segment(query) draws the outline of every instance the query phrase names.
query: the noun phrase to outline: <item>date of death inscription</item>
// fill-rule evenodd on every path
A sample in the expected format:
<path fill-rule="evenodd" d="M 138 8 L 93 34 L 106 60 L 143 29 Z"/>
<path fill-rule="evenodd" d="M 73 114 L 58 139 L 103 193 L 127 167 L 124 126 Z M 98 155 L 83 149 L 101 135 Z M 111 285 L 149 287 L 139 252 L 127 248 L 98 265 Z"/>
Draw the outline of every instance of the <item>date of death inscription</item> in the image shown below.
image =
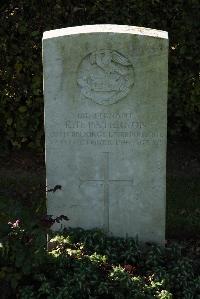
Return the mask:
<path fill-rule="evenodd" d="M 164 143 L 164 134 L 162 129 L 156 130 L 157 126 L 156 123 L 146 124 L 145 122 L 137 120 L 132 113 L 79 113 L 66 120 L 63 124 L 62 129 L 57 127 L 55 130 L 47 130 L 46 135 L 49 144 L 60 144 L 84 146 L 90 145 L 93 146 L 127 146 L 136 144 L 137 145 L 160 145 Z"/>

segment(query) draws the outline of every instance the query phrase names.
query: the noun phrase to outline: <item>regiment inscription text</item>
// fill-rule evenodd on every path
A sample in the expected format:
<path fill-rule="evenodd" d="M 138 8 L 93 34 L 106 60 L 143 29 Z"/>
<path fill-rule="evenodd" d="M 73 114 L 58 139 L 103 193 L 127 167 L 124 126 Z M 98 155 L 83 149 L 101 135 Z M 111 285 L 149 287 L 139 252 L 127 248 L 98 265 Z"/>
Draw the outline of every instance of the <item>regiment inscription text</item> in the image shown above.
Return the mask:
<path fill-rule="evenodd" d="M 59 131 L 55 131 L 49 132 L 49 136 L 55 140 L 57 144 L 62 143 L 70 145 L 81 145 L 79 146 L 90 145 L 94 146 L 97 145 L 109 146 L 124 145 L 132 145 L 136 144 L 140 145 L 149 144 L 155 144 L 160 145 L 163 141 L 163 137 L 161 133 L 156 130 L 156 125 L 153 123 L 148 125 L 143 121 L 136 119 L 134 114 L 129 112 L 119 113 L 88 113 L 80 113 L 72 114 L 71 117 L 67 119 L 63 125 L 63 130 Z"/>

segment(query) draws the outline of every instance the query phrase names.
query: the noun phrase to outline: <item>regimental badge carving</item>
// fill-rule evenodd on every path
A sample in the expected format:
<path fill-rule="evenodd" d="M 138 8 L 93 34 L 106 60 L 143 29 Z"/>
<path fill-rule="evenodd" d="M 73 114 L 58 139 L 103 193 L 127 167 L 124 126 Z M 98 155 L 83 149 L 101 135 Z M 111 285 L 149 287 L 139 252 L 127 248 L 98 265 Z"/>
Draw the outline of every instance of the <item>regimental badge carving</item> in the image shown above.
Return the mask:
<path fill-rule="evenodd" d="M 78 76 L 77 81 L 79 86 L 81 90 L 81 94 L 97 103 L 97 104 L 106 105 L 114 104 L 126 96 L 129 92 L 134 83 L 134 70 L 132 65 L 128 59 L 123 55 L 117 51 L 107 50 L 100 50 L 91 53 L 86 56 L 82 61 L 79 67 L 78 72 Z"/>

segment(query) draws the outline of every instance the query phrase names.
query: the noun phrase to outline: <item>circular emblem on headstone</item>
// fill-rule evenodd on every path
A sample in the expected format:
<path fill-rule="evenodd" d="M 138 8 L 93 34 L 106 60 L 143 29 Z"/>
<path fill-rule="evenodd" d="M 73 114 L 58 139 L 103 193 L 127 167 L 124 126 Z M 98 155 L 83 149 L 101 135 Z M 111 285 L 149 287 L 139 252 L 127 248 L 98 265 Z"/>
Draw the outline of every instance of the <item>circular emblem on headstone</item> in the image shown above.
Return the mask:
<path fill-rule="evenodd" d="M 77 81 L 79 86 L 81 90 L 81 94 L 97 103 L 97 104 L 108 105 L 115 103 L 126 96 L 130 90 L 134 83 L 134 72 L 133 67 L 129 60 L 125 56 L 120 53 L 116 51 L 108 50 L 101 50 L 90 53 L 86 56 L 82 61 L 79 67 L 78 72 L 78 76 Z"/>

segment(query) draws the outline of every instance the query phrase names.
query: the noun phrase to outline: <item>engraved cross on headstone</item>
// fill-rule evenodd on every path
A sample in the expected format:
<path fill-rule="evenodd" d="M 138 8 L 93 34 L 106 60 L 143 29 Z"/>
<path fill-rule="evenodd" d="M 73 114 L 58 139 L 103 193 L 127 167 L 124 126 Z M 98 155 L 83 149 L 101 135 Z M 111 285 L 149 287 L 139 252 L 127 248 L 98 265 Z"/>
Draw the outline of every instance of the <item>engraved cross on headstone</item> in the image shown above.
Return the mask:
<path fill-rule="evenodd" d="M 104 152 L 104 175 L 102 179 L 80 179 L 81 184 L 87 182 L 102 182 L 102 183 L 104 187 L 104 230 L 107 232 L 109 232 L 109 187 L 110 183 L 115 182 L 131 182 L 132 185 L 133 183 L 133 179 L 112 179 L 110 178 L 109 167 L 109 152 Z"/>

